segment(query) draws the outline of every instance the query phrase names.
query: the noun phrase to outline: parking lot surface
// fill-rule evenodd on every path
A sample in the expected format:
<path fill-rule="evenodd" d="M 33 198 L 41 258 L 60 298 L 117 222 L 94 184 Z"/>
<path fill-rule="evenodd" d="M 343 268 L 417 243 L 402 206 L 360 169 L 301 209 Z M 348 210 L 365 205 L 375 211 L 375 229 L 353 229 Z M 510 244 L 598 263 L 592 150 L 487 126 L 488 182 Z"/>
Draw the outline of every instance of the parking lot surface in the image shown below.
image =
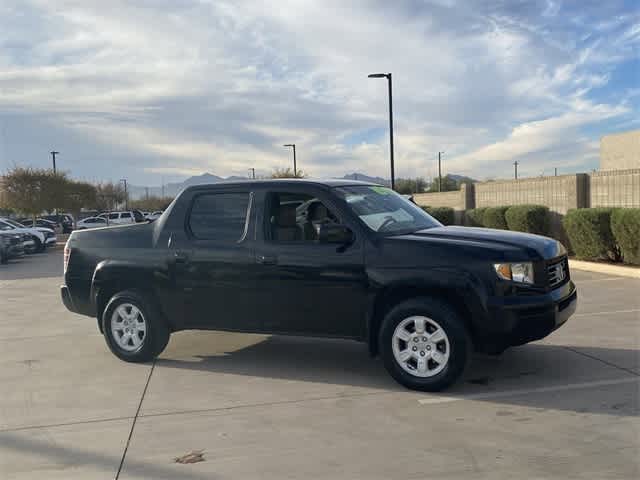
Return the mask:
<path fill-rule="evenodd" d="M 463 381 L 443 394 L 423 394 L 402 389 L 387 375 L 379 359 L 371 360 L 364 345 L 346 341 L 208 332 L 183 332 L 173 335 L 167 349 L 154 364 L 125 364 L 108 352 L 94 320 L 66 312 L 58 296 L 63 264 L 60 250 L 21 259 L 0 267 L 0 479 L 356 479 L 429 478 L 448 479 L 555 478 L 640 479 L 640 280 L 575 271 L 571 272 L 579 290 L 579 308 L 566 325 L 543 341 L 509 350 L 499 357 L 477 356 Z M 179 465 L 173 459 L 193 451 L 202 451 L 204 462 Z"/>

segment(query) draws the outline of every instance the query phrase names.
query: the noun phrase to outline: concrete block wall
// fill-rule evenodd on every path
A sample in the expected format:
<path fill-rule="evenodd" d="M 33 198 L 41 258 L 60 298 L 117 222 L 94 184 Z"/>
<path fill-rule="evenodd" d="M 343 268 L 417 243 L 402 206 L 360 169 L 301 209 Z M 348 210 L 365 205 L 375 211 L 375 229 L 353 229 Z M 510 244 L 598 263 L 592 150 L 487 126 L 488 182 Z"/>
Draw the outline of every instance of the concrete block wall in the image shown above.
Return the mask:
<path fill-rule="evenodd" d="M 455 220 L 456 224 L 463 224 L 464 211 L 474 208 L 474 189 L 473 185 L 462 184 L 461 190 L 444 192 L 413 194 L 414 202 L 421 206 L 442 207 L 450 207 L 454 209 Z"/>
<path fill-rule="evenodd" d="M 428 193 L 414 194 L 413 197 L 416 203 L 421 206 L 442 207 L 450 207 L 456 210 L 465 210 L 465 204 L 464 197 L 460 191 L 447 191 L 449 192 L 433 193 Z"/>
<path fill-rule="evenodd" d="M 589 175 L 589 191 L 586 207 L 617 207 L 640 208 L 640 168 L 634 168 L 636 169 L 604 171 L 594 172 Z"/>
<path fill-rule="evenodd" d="M 506 180 L 478 183 L 474 184 L 475 190 L 475 204 L 477 208 L 484 207 L 505 206 L 523 204 L 532 204 L 547 205 L 552 212 L 563 215 L 571 208 L 577 208 L 585 206 L 587 182 L 586 174 L 573 174 L 549 177 L 539 177 L 514 180 Z"/>
<path fill-rule="evenodd" d="M 634 130 L 605 136 L 601 138 L 600 149 L 600 171 L 611 170 L 621 170 L 636 169 L 640 168 L 640 130 Z"/>

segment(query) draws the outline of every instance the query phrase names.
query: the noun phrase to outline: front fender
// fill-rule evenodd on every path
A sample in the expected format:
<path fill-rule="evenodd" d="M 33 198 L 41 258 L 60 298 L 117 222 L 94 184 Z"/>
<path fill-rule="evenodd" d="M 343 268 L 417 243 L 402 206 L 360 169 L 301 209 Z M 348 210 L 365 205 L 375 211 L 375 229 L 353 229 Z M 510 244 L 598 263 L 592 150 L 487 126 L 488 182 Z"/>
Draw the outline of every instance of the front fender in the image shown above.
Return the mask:
<path fill-rule="evenodd" d="M 472 336 L 489 317 L 487 302 L 489 295 L 483 282 L 475 275 L 469 271 L 453 267 L 438 267 L 426 271 L 418 269 L 409 272 L 405 269 L 386 269 L 369 272 L 374 289 L 369 301 L 367 324 L 367 336 L 371 354 L 377 354 L 379 328 L 388 309 L 397 304 L 408 299 L 423 296 L 433 297 L 448 303 L 458 311 L 470 332 Z"/>

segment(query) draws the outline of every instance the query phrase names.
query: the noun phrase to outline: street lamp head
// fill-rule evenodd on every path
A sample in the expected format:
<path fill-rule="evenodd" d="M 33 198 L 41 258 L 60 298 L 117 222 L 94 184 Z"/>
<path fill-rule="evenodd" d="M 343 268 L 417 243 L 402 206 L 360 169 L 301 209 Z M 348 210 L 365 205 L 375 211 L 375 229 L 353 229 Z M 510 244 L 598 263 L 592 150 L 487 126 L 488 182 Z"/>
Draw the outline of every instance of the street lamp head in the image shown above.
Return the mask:
<path fill-rule="evenodd" d="M 369 73 L 368 78 L 385 78 L 389 76 L 389 74 L 381 73 L 376 73 L 372 74 L 370 74 Z"/>
<path fill-rule="evenodd" d="M 282 146 L 287 147 L 293 147 L 296 145 L 294 144 L 285 144 Z"/>

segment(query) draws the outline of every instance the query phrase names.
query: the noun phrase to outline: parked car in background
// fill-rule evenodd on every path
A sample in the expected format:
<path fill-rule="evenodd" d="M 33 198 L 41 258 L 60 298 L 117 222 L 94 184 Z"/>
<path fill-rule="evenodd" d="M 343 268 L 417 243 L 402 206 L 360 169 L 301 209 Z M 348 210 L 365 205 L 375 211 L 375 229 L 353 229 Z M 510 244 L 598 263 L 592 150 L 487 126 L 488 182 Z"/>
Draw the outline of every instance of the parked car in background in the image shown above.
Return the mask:
<path fill-rule="evenodd" d="M 47 246 L 54 245 L 58 241 L 55 233 L 52 229 L 43 227 L 35 227 L 29 228 L 16 221 L 6 218 L 0 218 L 0 229 L 7 231 L 14 231 L 14 233 L 22 233 L 30 236 L 33 240 L 33 247 L 28 247 L 26 252 L 43 252 Z"/>
<path fill-rule="evenodd" d="M 22 256 L 25 252 L 25 246 L 27 236 L 23 234 L 5 230 L 0 230 L 0 263 L 5 264 L 7 263 L 9 259 Z"/>
<path fill-rule="evenodd" d="M 141 223 L 146 221 L 146 218 L 142 211 L 138 210 L 132 210 L 131 212 L 134 216 L 135 222 L 137 223 Z"/>
<path fill-rule="evenodd" d="M 56 222 L 40 218 L 36 218 L 36 227 L 42 227 L 51 229 L 55 231 L 56 227 L 62 229 Z M 18 224 L 19 223 L 26 227 L 31 228 L 33 227 L 33 220 L 27 218 L 18 220 Z"/>
<path fill-rule="evenodd" d="M 106 219 L 109 226 L 110 225 L 123 225 L 137 223 L 134 216 L 133 212 L 129 211 L 124 211 L 120 212 L 105 212 L 97 215 L 97 217 Z"/>
<path fill-rule="evenodd" d="M 91 217 L 78 221 L 76 228 L 78 230 L 86 230 L 84 229 L 103 227 L 107 226 L 107 220 L 103 217 Z"/>
<path fill-rule="evenodd" d="M 40 217 L 46 220 L 52 221 L 59 225 L 62 233 L 67 234 L 65 233 L 70 233 L 73 229 L 74 221 L 74 217 L 69 214 L 56 214 L 52 215 L 47 215 Z"/>
<path fill-rule="evenodd" d="M 155 211 L 146 216 L 147 220 L 153 221 L 157 219 L 162 215 L 163 211 Z"/>

